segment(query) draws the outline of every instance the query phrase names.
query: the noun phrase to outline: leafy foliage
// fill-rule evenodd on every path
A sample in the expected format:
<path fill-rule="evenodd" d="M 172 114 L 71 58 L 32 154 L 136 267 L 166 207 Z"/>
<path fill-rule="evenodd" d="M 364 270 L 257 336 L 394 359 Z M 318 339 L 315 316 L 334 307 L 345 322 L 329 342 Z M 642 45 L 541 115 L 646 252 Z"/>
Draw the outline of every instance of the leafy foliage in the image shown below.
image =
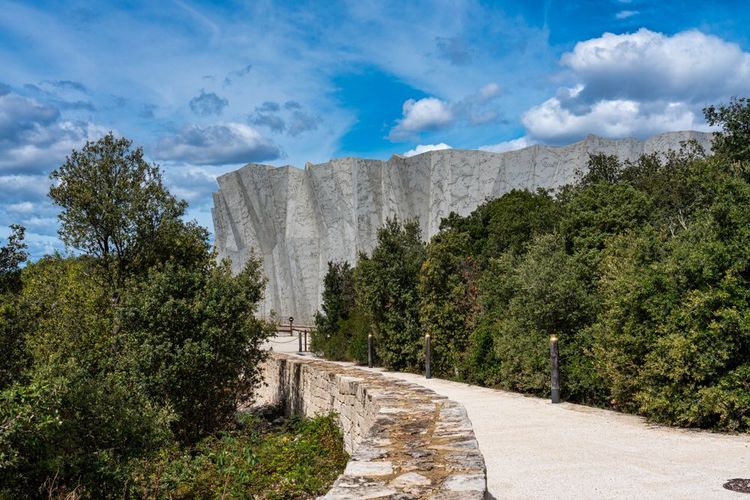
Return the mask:
<path fill-rule="evenodd" d="M 158 168 L 144 162 L 141 149 L 130 150 L 130 141 L 109 135 L 72 153 L 64 165 L 54 172 L 50 196 L 63 207 L 61 235 L 66 242 L 84 253 L 76 257 L 49 256 L 19 269 L 26 257 L 22 228 L 15 226 L 8 245 L 0 249 L 0 446 L 0 498 L 51 497 L 126 498 L 137 462 L 165 447 L 189 453 L 191 445 L 232 424 L 237 405 L 250 399 L 259 380 L 260 344 L 271 332 L 268 325 L 253 317 L 264 286 L 259 260 L 251 257 L 241 273 L 232 277 L 228 263 L 218 263 L 209 248 L 207 230 L 181 220 L 186 204 L 175 199 L 163 186 Z"/>
<path fill-rule="evenodd" d="M 441 222 L 440 232 L 429 243 L 416 285 L 402 266 L 409 262 L 393 243 L 394 226 L 387 225 L 372 257 L 362 257 L 354 272 L 357 300 L 374 326 L 398 339 L 399 345 L 384 353 L 383 363 L 389 368 L 412 369 L 420 356 L 421 340 L 413 332 L 420 330 L 433 336 L 435 374 L 543 396 L 549 394 L 549 334 L 559 335 L 562 390 L 566 399 L 638 413 L 663 423 L 750 432 L 750 426 L 750 168 L 750 99 L 738 98 L 725 105 L 704 109 L 708 122 L 723 128 L 714 138 L 712 156 L 690 140 L 679 151 L 644 155 L 634 161 L 621 161 L 616 156 L 592 155 L 586 172 L 579 172 L 577 184 L 562 187 L 556 194 L 515 190 L 485 203 L 465 217 L 453 213 Z M 414 326 L 412 308 L 416 296 L 419 300 L 419 324 Z M 389 255 L 391 264 L 373 264 L 376 255 Z M 403 323 L 387 315 L 398 310 Z"/>
<path fill-rule="evenodd" d="M 194 224 L 184 224 L 178 219 L 184 214 L 187 204 L 174 198 L 163 185 L 160 171 L 157 166 L 148 164 L 144 159 L 142 148 L 131 149 L 132 141 L 109 134 L 95 142 L 87 142 L 80 151 L 74 150 L 63 165 L 51 173 L 50 177 L 54 182 L 49 194 L 54 203 L 63 208 L 59 216 L 60 224 L 59 234 L 64 243 L 96 258 L 96 262 L 101 265 L 110 284 L 119 289 L 128 276 L 145 272 L 148 268 L 164 259 L 164 251 L 174 249 L 186 256 L 205 254 L 206 231 Z"/>
<path fill-rule="evenodd" d="M 468 338 L 474 326 L 478 312 L 477 295 L 478 264 L 475 258 L 467 255 L 469 239 L 467 234 L 454 231 L 444 231 L 434 238 L 427 249 L 427 257 L 420 271 L 418 290 L 420 297 L 420 320 L 425 329 L 425 333 L 431 336 L 433 374 L 438 376 L 459 378 L 464 365 L 463 358 L 468 342 Z"/>
<path fill-rule="evenodd" d="M 419 315 L 420 298 L 417 286 L 420 270 L 425 257 L 425 245 L 421 239 L 418 221 L 406 221 L 403 225 L 395 218 L 388 220 L 378 232 L 378 243 L 371 256 L 361 255 L 356 269 L 355 278 L 358 305 L 372 323 L 375 337 L 377 355 L 385 367 L 391 369 L 417 371 L 422 357 Z"/>
<path fill-rule="evenodd" d="M 355 306 L 354 274 L 353 269 L 348 262 L 328 262 L 328 268 L 324 281 L 324 289 L 321 302 L 321 310 L 315 314 L 315 327 L 311 336 L 311 349 L 315 352 L 322 353 L 327 359 L 342 360 L 350 359 L 350 354 L 348 349 L 353 331 L 351 325 L 346 327 L 342 324 L 348 321 L 354 310 Z"/>
<path fill-rule="evenodd" d="M 730 104 L 717 106 L 710 105 L 704 111 L 707 122 L 711 125 L 722 125 L 723 132 L 716 135 L 712 146 L 715 152 L 733 161 L 750 161 L 750 98 L 740 97 L 731 100 Z"/>
<path fill-rule="evenodd" d="M 328 487 L 343 470 L 348 459 L 342 445 L 342 437 L 332 415 L 317 417 L 308 421 L 292 418 L 279 425 L 270 425 L 256 417 L 245 417 L 238 429 L 207 438 L 200 442 L 193 453 L 186 453 L 178 448 L 165 449 L 152 458 L 143 460 L 134 476 L 132 491 L 138 498 L 249 498 L 285 499 L 308 498 L 324 494 Z"/>
<path fill-rule="evenodd" d="M 21 265 L 27 260 L 28 256 L 26 250 L 27 246 L 24 241 L 25 237 L 25 227 L 16 224 L 10 226 L 11 230 L 11 234 L 8 239 L 8 244 L 0 248 L 0 293 L 7 291 L 14 291 L 18 285 L 18 276 Z"/>
<path fill-rule="evenodd" d="M 210 265 L 206 269 L 178 267 L 170 263 L 160 269 L 151 269 L 145 282 L 135 282 L 122 299 L 122 322 L 128 332 L 127 339 L 138 372 L 142 377 L 145 390 L 151 399 L 174 409 L 178 417 L 172 428 L 182 441 L 193 442 L 231 420 L 238 404 L 251 398 L 253 389 L 259 382 L 258 364 L 264 357 L 259 345 L 272 333 L 270 326 L 255 318 L 254 313 L 265 283 L 260 274 L 260 261 L 252 259 L 238 276 L 232 276 L 228 264 Z"/>

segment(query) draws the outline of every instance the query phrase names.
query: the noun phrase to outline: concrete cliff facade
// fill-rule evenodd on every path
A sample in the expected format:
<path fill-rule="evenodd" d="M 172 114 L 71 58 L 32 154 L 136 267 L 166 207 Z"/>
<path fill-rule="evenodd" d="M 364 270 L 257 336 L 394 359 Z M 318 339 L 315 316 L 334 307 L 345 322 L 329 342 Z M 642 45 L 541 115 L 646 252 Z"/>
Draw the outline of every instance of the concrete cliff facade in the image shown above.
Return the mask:
<path fill-rule="evenodd" d="M 434 151 L 411 157 L 394 156 L 386 161 L 351 158 L 336 159 L 317 165 L 307 164 L 304 169 L 251 164 L 218 177 L 219 191 L 213 195 L 213 215 L 216 247 L 221 258 L 230 258 L 234 272 L 240 271 L 253 251 L 261 259 L 269 282 L 259 313 L 266 316 L 274 310 L 283 317 L 294 316 L 297 322 L 310 323 L 318 307 L 328 260 L 354 262 L 360 252 L 369 252 L 375 247 L 377 230 L 387 218 L 396 216 L 401 219 L 419 218 L 423 236 L 428 239 L 438 231 L 441 219 L 454 212 L 465 216 L 487 199 L 496 198 L 513 189 L 555 188 L 575 180 L 576 171 L 585 170 L 590 154 L 604 153 L 635 161 L 641 154 L 680 149 L 680 143 L 693 138 L 708 151 L 712 135 L 698 132 L 674 132 L 655 136 L 644 141 L 632 139 L 612 140 L 591 136 L 577 143 L 561 147 L 539 145 L 504 153 L 462 150 Z"/>

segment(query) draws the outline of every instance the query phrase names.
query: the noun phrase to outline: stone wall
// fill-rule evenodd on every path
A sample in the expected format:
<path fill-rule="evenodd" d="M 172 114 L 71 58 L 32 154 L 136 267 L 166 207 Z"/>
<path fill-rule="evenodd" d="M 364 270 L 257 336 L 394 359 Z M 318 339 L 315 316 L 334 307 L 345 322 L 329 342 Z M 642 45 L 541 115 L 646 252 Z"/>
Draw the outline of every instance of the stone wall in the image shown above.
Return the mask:
<path fill-rule="evenodd" d="M 379 374 L 335 363 L 271 352 L 263 367 L 266 385 L 257 391 L 257 403 L 283 406 L 285 413 L 312 416 L 336 412 L 344 437 L 345 448 L 352 455 L 346 467 L 325 497 L 330 499 L 403 498 L 483 499 L 486 492 L 486 472 L 484 462 L 464 407 L 421 386 L 385 378 Z"/>

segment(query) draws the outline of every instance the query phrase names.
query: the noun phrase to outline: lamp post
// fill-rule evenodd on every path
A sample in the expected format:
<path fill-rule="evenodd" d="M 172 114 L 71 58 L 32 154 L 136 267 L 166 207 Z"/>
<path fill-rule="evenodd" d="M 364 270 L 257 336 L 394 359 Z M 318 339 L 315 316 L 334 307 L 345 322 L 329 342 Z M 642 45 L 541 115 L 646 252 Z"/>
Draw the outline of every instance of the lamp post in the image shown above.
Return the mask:
<path fill-rule="evenodd" d="M 288 320 L 289 320 L 290 336 L 293 336 L 293 324 L 294 318 L 290 316 Z M 303 348 L 302 343 L 302 339 L 301 335 L 298 335 L 299 349 L 297 350 L 301 353 Z"/>
<path fill-rule="evenodd" d="M 551 401 L 554 405 L 560 402 L 559 364 L 558 336 L 554 334 L 550 336 L 550 349 L 551 371 Z"/>
<path fill-rule="evenodd" d="M 368 336 L 368 367 L 371 368 L 373 363 L 372 360 L 372 337 L 373 337 L 371 333 L 369 333 Z"/>
<path fill-rule="evenodd" d="M 425 378 L 430 379 L 432 375 L 431 374 L 431 339 L 430 334 L 426 334 L 425 337 Z"/>

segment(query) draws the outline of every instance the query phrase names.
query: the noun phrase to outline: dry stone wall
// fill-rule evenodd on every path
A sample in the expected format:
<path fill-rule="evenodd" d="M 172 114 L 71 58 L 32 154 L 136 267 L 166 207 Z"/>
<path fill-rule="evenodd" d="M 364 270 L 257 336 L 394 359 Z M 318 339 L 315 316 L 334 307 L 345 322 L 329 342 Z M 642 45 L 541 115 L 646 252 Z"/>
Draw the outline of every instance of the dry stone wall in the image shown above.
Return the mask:
<path fill-rule="evenodd" d="M 632 160 L 643 154 L 678 149 L 682 141 L 694 139 L 709 149 L 711 135 L 697 132 L 676 132 L 658 135 L 643 141 L 633 139 L 613 140 L 592 136 L 569 146 L 555 147 L 538 145 L 504 153 L 463 150 L 434 151 L 407 158 L 396 155 L 386 161 L 349 158 L 336 159 L 317 165 L 307 164 L 304 169 L 251 164 L 218 177 L 219 191 L 213 195 L 213 215 L 216 247 L 221 258 L 230 258 L 234 272 L 241 270 L 253 251 L 261 259 L 269 282 L 259 311 L 266 316 L 273 310 L 283 317 L 293 316 L 298 323 L 309 324 L 318 308 L 328 261 L 348 261 L 354 265 L 359 252 L 371 252 L 376 242 L 377 230 L 387 218 L 396 216 L 401 219 L 419 218 L 423 236 L 428 239 L 439 230 L 440 220 L 453 212 L 465 216 L 487 199 L 498 197 L 513 189 L 554 188 L 573 181 L 577 170 L 586 170 L 589 154 L 604 153 Z"/>
<path fill-rule="evenodd" d="M 257 404 L 282 405 L 286 414 L 300 414 L 308 417 L 333 412 L 337 413 L 346 449 L 352 455 L 344 471 L 324 498 L 333 499 L 395 498 L 482 499 L 486 492 L 486 473 L 484 461 L 464 406 L 417 385 L 385 378 L 378 374 L 335 363 L 279 353 L 270 353 L 263 366 L 266 385 L 257 392 Z"/>

